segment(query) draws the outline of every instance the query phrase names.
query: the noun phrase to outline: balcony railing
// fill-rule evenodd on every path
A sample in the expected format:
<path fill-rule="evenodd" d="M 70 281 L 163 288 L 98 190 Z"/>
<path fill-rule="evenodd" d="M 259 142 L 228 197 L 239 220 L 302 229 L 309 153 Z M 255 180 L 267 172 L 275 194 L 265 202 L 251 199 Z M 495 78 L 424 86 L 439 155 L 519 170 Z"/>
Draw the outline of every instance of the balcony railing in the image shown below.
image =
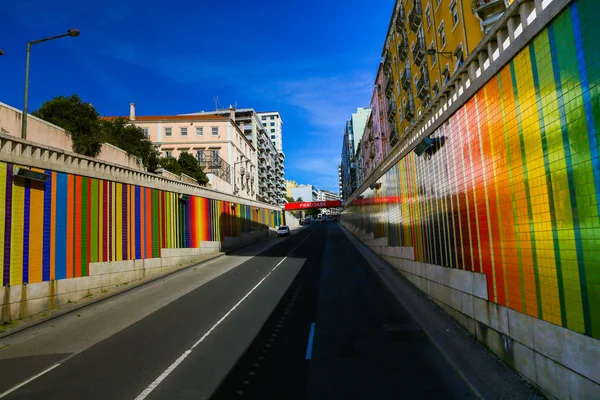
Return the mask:
<path fill-rule="evenodd" d="M 472 12 L 484 21 L 499 14 L 502 14 L 507 9 L 505 0 L 472 0 L 471 6 L 472 8 Z"/>
<path fill-rule="evenodd" d="M 422 70 L 422 72 L 416 86 L 417 96 L 421 101 L 425 102 L 429 100 L 430 96 L 430 86 L 428 74 L 426 70 Z"/>
<path fill-rule="evenodd" d="M 398 56 L 401 62 L 406 62 L 408 55 L 408 39 L 406 34 L 402 32 L 401 37 L 402 35 L 401 40 L 399 45 L 398 46 Z"/>
<path fill-rule="evenodd" d="M 421 0 L 413 0 L 413 9 L 409 12 L 408 19 L 410 28 L 413 32 L 417 33 L 418 30 L 422 22 L 422 15 Z"/>
<path fill-rule="evenodd" d="M 388 75 L 390 75 L 391 69 L 391 58 L 389 54 L 387 54 L 384 60 L 384 66 L 383 64 L 384 73 Z"/>
<path fill-rule="evenodd" d="M 409 100 L 405 107 L 404 108 L 404 117 L 406 121 L 410 122 L 414 119 L 415 113 L 414 99 L 410 96 L 409 95 Z"/>
<path fill-rule="evenodd" d="M 390 144 L 392 147 L 396 145 L 398 143 L 398 139 L 399 139 L 397 130 L 395 126 L 394 126 L 390 134 Z"/>
<path fill-rule="evenodd" d="M 403 90 L 408 93 L 410 92 L 411 88 L 411 78 L 412 80 L 410 68 L 406 67 L 401 77 L 402 85 Z"/>
<path fill-rule="evenodd" d="M 402 4 L 400 4 L 398 12 L 396 17 L 395 24 L 396 31 L 399 33 L 403 33 L 405 29 L 405 20 L 406 22 L 404 10 Z"/>
<path fill-rule="evenodd" d="M 388 116 L 388 120 L 391 120 L 395 117 L 396 113 L 396 103 L 395 101 L 391 101 L 389 104 L 387 112 Z"/>
<path fill-rule="evenodd" d="M 426 50 L 425 39 L 423 36 L 419 36 L 416 42 L 412 52 L 413 56 L 413 60 L 415 64 L 421 67 L 426 59 Z"/>
<path fill-rule="evenodd" d="M 390 97 L 392 95 L 394 86 L 393 77 L 390 76 L 387 80 L 385 88 L 386 97 Z"/>
<path fill-rule="evenodd" d="M 223 180 L 230 183 L 230 165 L 221 158 L 216 152 L 214 153 L 210 150 L 201 150 L 196 152 L 196 157 L 200 165 L 205 173 L 211 173 Z"/>

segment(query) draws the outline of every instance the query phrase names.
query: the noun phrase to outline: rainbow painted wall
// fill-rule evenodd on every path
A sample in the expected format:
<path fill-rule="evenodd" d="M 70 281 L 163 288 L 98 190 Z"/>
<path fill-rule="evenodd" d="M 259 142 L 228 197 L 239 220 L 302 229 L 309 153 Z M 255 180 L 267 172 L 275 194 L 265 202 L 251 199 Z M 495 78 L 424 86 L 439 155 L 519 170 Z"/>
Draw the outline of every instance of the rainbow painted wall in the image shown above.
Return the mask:
<path fill-rule="evenodd" d="M 258 208 L 230 202 L 192 196 L 186 201 L 180 201 L 177 193 L 57 172 L 38 170 L 51 176 L 46 183 L 13 178 L 13 164 L 0 163 L 0 243 L 4 244 L 0 256 L 0 282 L 4 286 L 88 276 L 88 263 L 160 257 L 161 248 L 178 248 L 199 247 L 201 241 L 222 241 L 225 236 L 238 236 L 242 233 L 261 227 L 274 227 L 281 224 L 282 212 Z"/>
<path fill-rule="evenodd" d="M 600 51 L 597 35 L 600 18 L 596 0 L 579 0 L 574 2 L 441 127 L 432 137 L 446 136 L 446 142 L 432 156 L 417 157 L 413 151 L 379 179 L 380 190 L 366 190 L 342 217 L 348 222 L 380 237 L 387 237 L 390 246 L 413 246 L 417 261 L 478 272 L 486 274 L 490 301 L 587 335 L 600 339 L 600 177 L 599 144 L 600 138 Z"/>

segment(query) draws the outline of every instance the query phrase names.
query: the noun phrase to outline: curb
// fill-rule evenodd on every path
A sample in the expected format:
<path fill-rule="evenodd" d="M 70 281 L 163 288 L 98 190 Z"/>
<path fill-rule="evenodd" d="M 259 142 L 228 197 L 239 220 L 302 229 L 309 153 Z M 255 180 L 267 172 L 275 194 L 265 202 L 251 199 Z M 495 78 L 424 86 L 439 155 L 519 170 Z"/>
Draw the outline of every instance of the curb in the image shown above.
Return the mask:
<path fill-rule="evenodd" d="M 146 280 L 140 281 L 137 284 L 129 285 L 121 290 L 114 291 L 113 293 L 109 293 L 102 297 L 91 300 L 87 303 L 78 305 L 67 310 L 59 311 L 40 320 L 29 323 L 25 322 L 12 330 L 4 333 L 0 334 L 0 340 L 53 320 L 58 318 L 91 306 L 112 298 L 139 288 L 149 284 L 187 270 L 193 267 L 199 266 L 219 259 L 234 252 L 269 238 L 269 236 L 250 242 L 228 250 L 225 252 L 220 252 L 211 257 L 196 263 L 190 264 L 179 269 Z M 45 312 L 52 312 L 52 310 L 48 310 Z M 30 318 L 35 318 L 35 316 L 31 316 Z"/>

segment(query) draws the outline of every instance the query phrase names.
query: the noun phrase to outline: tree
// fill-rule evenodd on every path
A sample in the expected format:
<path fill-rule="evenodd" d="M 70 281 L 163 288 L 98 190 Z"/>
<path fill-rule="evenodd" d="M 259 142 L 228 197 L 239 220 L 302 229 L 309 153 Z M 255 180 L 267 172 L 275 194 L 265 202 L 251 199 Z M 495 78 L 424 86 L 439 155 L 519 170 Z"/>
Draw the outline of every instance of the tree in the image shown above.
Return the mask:
<path fill-rule="evenodd" d="M 46 102 L 37 110 L 32 113 L 33 115 L 58 126 L 70 133 L 73 144 L 73 151 L 86 156 L 95 157 L 100 153 L 103 140 L 98 118 L 98 113 L 91 104 L 83 102 L 80 97 L 74 94 L 69 97 L 59 96 Z"/>
<path fill-rule="evenodd" d="M 102 133 L 105 141 L 141 159 L 144 166 L 150 171 L 154 171 L 157 167 L 159 162 L 160 154 L 156 145 L 151 142 L 146 136 L 142 128 L 129 124 L 127 120 L 123 118 L 118 118 L 114 120 L 101 121 Z"/>
<path fill-rule="evenodd" d="M 199 164 L 197 159 L 192 155 L 188 153 L 182 152 L 179 157 L 178 162 L 182 169 L 182 172 L 196 179 L 198 183 L 203 185 L 209 182 L 209 181 L 206 175 Z"/>
<path fill-rule="evenodd" d="M 302 197 L 298 197 L 297 199 L 296 197 L 296 202 L 303 202 L 303 201 Z"/>
<path fill-rule="evenodd" d="M 193 155 L 186 153 L 181 153 L 178 160 L 172 157 L 162 157 L 159 161 L 161 167 L 177 175 L 185 174 L 196 179 L 199 184 L 203 185 L 209 182 L 208 178 L 202 169 L 197 160 Z"/>
<path fill-rule="evenodd" d="M 294 201 L 293 197 L 289 196 L 285 196 L 285 198 L 288 202 L 289 203 L 295 202 Z"/>

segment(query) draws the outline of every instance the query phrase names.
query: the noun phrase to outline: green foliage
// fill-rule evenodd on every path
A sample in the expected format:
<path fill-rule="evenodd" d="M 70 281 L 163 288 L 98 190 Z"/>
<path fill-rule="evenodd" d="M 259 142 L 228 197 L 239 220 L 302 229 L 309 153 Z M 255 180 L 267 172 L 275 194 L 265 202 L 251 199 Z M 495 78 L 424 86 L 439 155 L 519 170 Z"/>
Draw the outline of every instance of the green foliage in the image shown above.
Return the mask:
<path fill-rule="evenodd" d="M 37 110 L 32 113 L 33 115 L 58 126 L 64 129 L 71 134 L 73 145 L 73 150 L 77 153 L 92 157 L 96 157 L 100 153 L 103 141 L 97 112 L 91 104 L 83 102 L 79 96 L 75 95 L 69 97 L 59 96 L 51 100 L 46 102 Z"/>
<path fill-rule="evenodd" d="M 296 202 L 303 202 L 303 201 L 302 197 L 298 197 L 296 200 Z"/>
<path fill-rule="evenodd" d="M 294 201 L 293 197 L 289 196 L 285 196 L 285 199 L 290 203 L 294 202 Z"/>
<path fill-rule="evenodd" d="M 127 120 L 123 118 L 118 118 L 114 120 L 101 121 L 102 132 L 105 142 L 109 143 L 141 159 L 144 166 L 150 171 L 154 171 L 158 166 L 160 155 L 157 146 L 152 143 L 145 135 L 143 130 L 139 127 L 129 124 Z"/>
<path fill-rule="evenodd" d="M 206 175 L 203 171 L 196 158 L 192 155 L 188 153 L 181 153 L 178 160 L 172 157 L 161 157 L 159 161 L 161 167 L 177 175 L 185 174 L 196 179 L 198 183 L 203 185 L 209 182 L 209 181 Z"/>

